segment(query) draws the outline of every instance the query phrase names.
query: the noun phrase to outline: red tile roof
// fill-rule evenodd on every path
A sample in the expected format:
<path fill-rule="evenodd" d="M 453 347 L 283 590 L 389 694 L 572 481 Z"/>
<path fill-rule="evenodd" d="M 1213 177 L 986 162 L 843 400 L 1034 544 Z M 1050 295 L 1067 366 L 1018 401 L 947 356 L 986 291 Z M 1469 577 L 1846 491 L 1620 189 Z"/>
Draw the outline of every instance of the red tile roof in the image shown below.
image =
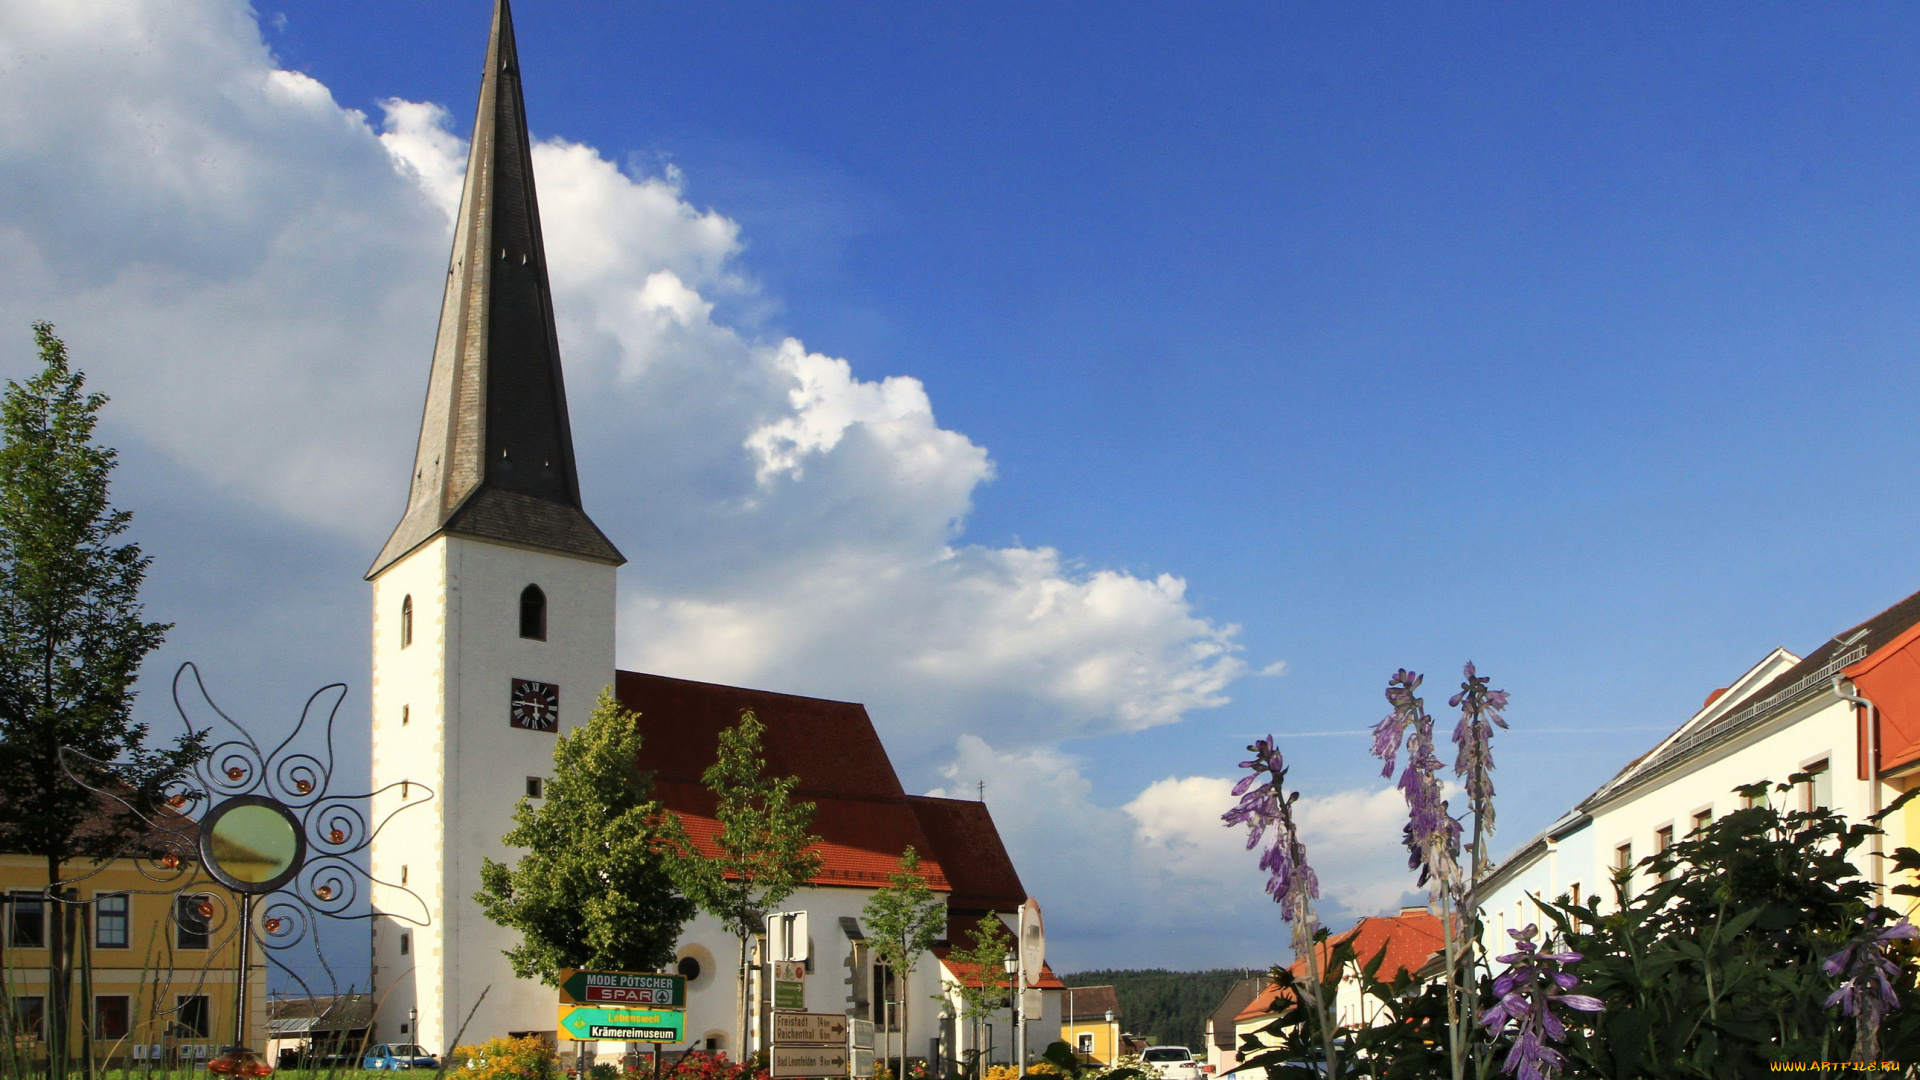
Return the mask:
<path fill-rule="evenodd" d="M 933 952 L 946 970 L 965 986 L 976 988 L 987 985 L 983 979 L 978 965 L 962 964 L 948 960 L 951 948 L 934 948 Z M 1065 990 L 1066 986 L 1051 969 L 1043 963 L 1041 976 L 1035 984 L 1035 988 L 1049 990 Z M 994 974 L 994 986 L 1008 986 L 1009 978 L 1003 970 Z"/>
<path fill-rule="evenodd" d="M 622 671 L 616 673 L 615 692 L 622 706 L 639 714 L 642 765 L 654 773 L 659 800 L 680 817 L 699 849 L 714 854 L 714 800 L 699 779 L 717 757 L 719 734 L 750 708 L 765 725 L 763 752 L 770 776 L 797 776 L 796 795 L 817 804 L 812 831 L 822 837 L 823 865 L 813 884 L 877 888 L 899 869 L 899 855 L 910 845 L 921 855 L 921 870 L 933 889 L 951 892 L 950 907 L 963 911 L 1013 910 L 1027 897 L 992 820 L 983 803 L 906 795 L 863 705 Z"/>
<path fill-rule="evenodd" d="M 1363 918 L 1346 932 L 1333 936 L 1316 950 L 1323 974 L 1334 947 L 1348 940 L 1353 940 L 1355 955 L 1363 966 L 1384 948 L 1387 954 L 1378 970 L 1378 977 L 1385 981 L 1395 978 L 1402 972 L 1416 971 L 1445 947 L 1441 920 L 1429 912 L 1404 912 L 1400 915 Z M 1265 988 L 1235 1017 L 1236 1022 L 1275 1013 L 1280 995 L 1291 993 L 1276 983 Z M 1288 968 L 1297 980 L 1305 975 L 1305 961 L 1297 960 Z"/>
<path fill-rule="evenodd" d="M 738 723 L 742 712 L 751 709 L 766 726 L 763 749 L 770 775 L 800 777 L 798 793 L 808 798 L 902 798 L 904 791 L 863 705 L 810 698 L 619 670 L 614 689 L 621 706 L 640 714 L 643 765 L 660 779 L 699 783 L 702 772 L 716 760 L 719 732 Z"/>
<path fill-rule="evenodd" d="M 949 904 L 959 910 L 1012 912 L 1028 897 L 984 802 L 917 796 L 907 797 L 933 851 L 937 852 L 953 891 Z"/>
<path fill-rule="evenodd" d="M 811 831 L 823 839 L 815 848 L 822 856 L 822 868 L 811 880 L 813 884 L 870 888 L 882 888 L 900 868 L 899 857 L 906 847 L 913 846 L 921 855 L 920 872 L 932 889 L 945 892 L 951 889 L 940 853 L 929 841 L 905 798 L 892 801 L 817 798 Z M 656 781 L 656 797 L 680 818 L 697 849 L 710 856 L 719 853 L 714 840 L 719 831 L 713 794 L 699 784 L 675 781 Z"/>

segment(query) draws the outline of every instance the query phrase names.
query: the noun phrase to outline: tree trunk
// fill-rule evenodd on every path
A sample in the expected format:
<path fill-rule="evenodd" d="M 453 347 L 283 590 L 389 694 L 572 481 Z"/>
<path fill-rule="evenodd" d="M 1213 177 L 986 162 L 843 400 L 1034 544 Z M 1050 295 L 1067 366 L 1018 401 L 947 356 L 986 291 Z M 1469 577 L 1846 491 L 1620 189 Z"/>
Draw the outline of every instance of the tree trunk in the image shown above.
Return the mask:
<path fill-rule="evenodd" d="M 743 1063 L 748 1060 L 746 1037 L 748 1019 L 750 982 L 749 977 L 749 965 L 748 936 L 742 932 L 739 937 L 740 942 L 738 975 L 739 995 L 739 1006 L 735 1048 L 736 1060 Z"/>
<path fill-rule="evenodd" d="M 908 1000 L 909 993 L 907 983 L 913 967 L 909 964 L 903 964 L 897 995 L 899 1001 L 900 1015 L 899 1019 L 900 1037 L 900 1069 L 895 1080 L 907 1080 L 907 1058 L 909 1045 L 908 1036 Z"/>
<path fill-rule="evenodd" d="M 62 878 L 63 860 L 55 856 L 48 856 L 48 887 L 43 899 L 43 925 L 48 947 L 48 993 L 42 1020 L 45 1030 L 48 1059 L 48 1075 L 55 1080 L 63 1080 L 67 1070 L 67 1040 L 70 993 L 67 978 L 69 969 L 66 960 L 67 933 L 64 906 L 56 899 L 53 886 Z"/>

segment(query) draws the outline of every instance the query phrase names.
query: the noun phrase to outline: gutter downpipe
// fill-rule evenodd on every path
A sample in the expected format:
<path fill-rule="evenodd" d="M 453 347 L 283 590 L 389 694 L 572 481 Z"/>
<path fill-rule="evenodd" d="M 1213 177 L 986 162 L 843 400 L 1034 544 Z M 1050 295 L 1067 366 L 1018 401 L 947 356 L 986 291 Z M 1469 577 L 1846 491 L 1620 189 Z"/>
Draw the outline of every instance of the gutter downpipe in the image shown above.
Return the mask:
<path fill-rule="evenodd" d="M 1843 689 L 1844 677 L 1836 672 L 1832 683 L 1835 694 L 1842 699 L 1864 708 L 1866 714 L 1867 755 L 1870 815 L 1878 815 L 1881 811 L 1880 771 L 1877 708 L 1869 699 Z M 1877 832 L 1871 837 L 1872 871 L 1870 877 L 1880 898 L 1884 903 L 1883 833 Z"/>

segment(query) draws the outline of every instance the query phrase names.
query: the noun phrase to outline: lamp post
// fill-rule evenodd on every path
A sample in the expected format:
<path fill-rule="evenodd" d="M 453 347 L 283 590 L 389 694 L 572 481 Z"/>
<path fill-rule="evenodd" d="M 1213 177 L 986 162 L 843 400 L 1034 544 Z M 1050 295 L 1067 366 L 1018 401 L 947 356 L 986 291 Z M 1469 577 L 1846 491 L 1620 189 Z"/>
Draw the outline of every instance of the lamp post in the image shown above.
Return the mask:
<path fill-rule="evenodd" d="M 1010 952 L 1005 959 L 1004 966 L 1009 978 L 1012 999 L 1010 1015 L 1013 1026 L 1013 1051 L 1016 1074 L 1024 1073 L 1025 1034 L 1022 1010 L 1022 991 L 1018 953 Z"/>
<path fill-rule="evenodd" d="M 1116 1017 L 1113 1009 L 1107 1009 L 1104 1014 L 1105 1022 L 1109 1029 L 1110 1065 L 1117 1065 L 1121 1056 L 1119 1050 L 1119 1035 L 1117 1030 L 1114 1026 Z"/>

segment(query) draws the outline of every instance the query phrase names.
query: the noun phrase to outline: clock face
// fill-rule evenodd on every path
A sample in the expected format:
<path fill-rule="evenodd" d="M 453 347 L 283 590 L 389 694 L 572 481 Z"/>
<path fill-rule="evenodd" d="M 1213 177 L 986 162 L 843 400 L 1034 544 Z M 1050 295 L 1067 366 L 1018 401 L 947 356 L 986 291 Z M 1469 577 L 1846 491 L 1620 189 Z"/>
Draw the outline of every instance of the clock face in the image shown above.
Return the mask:
<path fill-rule="evenodd" d="M 556 731 L 558 722 L 558 685 L 530 680 L 513 679 L 510 709 L 510 726 L 514 728 L 547 732 Z"/>

